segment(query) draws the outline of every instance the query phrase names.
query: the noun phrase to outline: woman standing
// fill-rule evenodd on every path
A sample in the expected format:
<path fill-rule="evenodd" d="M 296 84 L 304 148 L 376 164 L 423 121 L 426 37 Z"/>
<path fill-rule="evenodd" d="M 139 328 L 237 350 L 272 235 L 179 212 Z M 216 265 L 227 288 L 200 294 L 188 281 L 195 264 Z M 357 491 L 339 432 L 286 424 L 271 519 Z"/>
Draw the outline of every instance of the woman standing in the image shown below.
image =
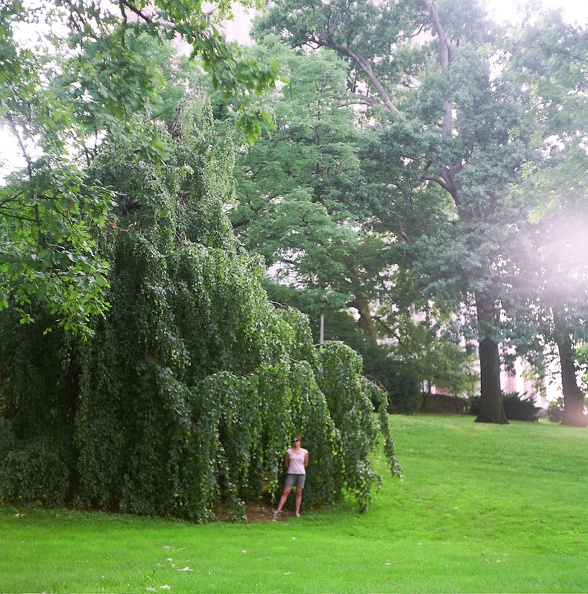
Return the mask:
<path fill-rule="evenodd" d="M 296 496 L 295 507 L 296 517 L 300 516 L 300 510 L 302 498 L 302 491 L 304 487 L 306 473 L 306 469 L 309 459 L 308 451 L 301 447 L 301 440 L 299 436 L 293 437 L 293 446 L 287 450 L 284 460 L 284 464 L 287 470 L 287 475 L 284 490 L 277 509 L 274 513 L 274 516 L 279 515 L 293 486 L 296 486 Z"/>

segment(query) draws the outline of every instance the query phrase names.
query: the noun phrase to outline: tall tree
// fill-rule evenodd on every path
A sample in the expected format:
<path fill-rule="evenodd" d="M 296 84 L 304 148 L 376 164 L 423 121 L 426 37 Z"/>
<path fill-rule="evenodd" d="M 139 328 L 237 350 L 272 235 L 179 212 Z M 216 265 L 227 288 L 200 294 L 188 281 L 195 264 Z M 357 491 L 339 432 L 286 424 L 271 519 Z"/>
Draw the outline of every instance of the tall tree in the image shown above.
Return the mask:
<path fill-rule="evenodd" d="M 437 296 L 441 287 L 467 298 L 477 323 L 481 372 L 481 410 L 477 421 L 506 423 L 500 392 L 500 359 L 498 345 L 501 338 L 500 316 L 501 304 L 517 225 L 526 219 L 523 206 L 509 201 L 509 188 L 520 179 L 522 165 L 530 158 L 532 128 L 524 117 L 528 106 L 526 93 L 509 74 L 507 61 L 498 62 L 501 54 L 492 44 L 491 28 L 477 2 L 408 2 L 360 3 L 328 2 L 310 5 L 296 0 L 284 0 L 268 13 L 264 26 L 281 33 L 285 42 L 297 46 L 335 49 L 349 64 L 349 85 L 361 103 L 369 107 L 380 131 L 380 141 L 390 147 L 387 154 L 396 158 L 381 167 L 382 184 L 386 184 L 389 196 L 408 197 L 403 212 L 411 212 L 411 199 L 417 192 L 433 201 L 440 191 L 450 199 L 451 206 L 438 232 L 426 237 L 415 227 L 411 249 L 418 265 L 423 289 Z M 391 198 L 381 203 L 382 219 L 394 223 L 399 238 L 408 233 L 397 208 L 390 208 Z M 403 167 L 410 181 L 397 194 L 395 173 Z"/>
<path fill-rule="evenodd" d="M 375 260 L 373 255 L 382 253 L 383 241 L 374 234 L 370 236 L 361 233 L 362 205 L 360 195 L 362 182 L 358 153 L 361 134 L 357 127 L 357 114 L 346 104 L 347 96 L 345 89 L 346 65 L 331 51 L 307 55 L 288 51 L 271 39 L 266 39 L 266 51 L 273 56 L 280 55 L 285 85 L 271 98 L 276 128 L 258 141 L 237 162 L 237 194 L 240 202 L 231 216 L 236 230 L 247 246 L 263 256 L 274 278 L 298 288 L 308 297 L 307 312 L 322 313 L 347 305 L 357 310 L 361 327 L 375 340 L 375 330 L 367 295 L 375 285 L 382 287 L 378 274 L 386 264 Z M 261 44 L 256 51 L 264 51 Z"/>
<path fill-rule="evenodd" d="M 564 398 L 563 424 L 586 425 L 588 419 L 584 413 L 584 395 L 579 388 L 576 348 L 586 341 L 586 310 L 588 302 L 588 271 L 584 254 L 586 250 L 586 228 L 588 224 L 588 182 L 586 171 L 588 159 L 585 148 L 588 133 L 585 116 L 587 106 L 586 93 L 588 86 L 585 64 L 588 58 L 586 41 L 588 33 L 585 29 L 566 24 L 556 12 L 543 15 L 530 14 L 525 26 L 509 39 L 508 51 L 515 56 L 522 82 L 532 89 L 536 119 L 542 123 L 536 135 L 536 141 L 541 147 L 537 161 L 528 164 L 524 182 L 520 188 L 523 198 L 536 204 L 530 216 L 533 226 L 530 253 L 520 267 L 533 286 L 527 290 L 536 297 L 532 302 L 533 311 L 542 312 L 545 320 L 538 328 L 547 343 L 555 344 L 558 350 Z"/>
<path fill-rule="evenodd" d="M 300 307 L 314 319 L 318 336 L 319 316 L 326 315 L 328 336 L 344 339 L 364 354 L 366 371 L 386 386 L 394 400 L 406 399 L 399 409 L 413 412 L 420 402 L 420 384 L 436 377 L 447 385 L 448 377 L 455 377 L 460 358 L 454 356 L 456 343 L 445 341 L 449 334 L 441 333 L 430 315 L 415 323 L 410 319 L 416 307 L 423 312 L 432 308 L 414 288 L 414 278 L 399 268 L 400 250 L 394 248 L 399 233 L 409 240 L 403 228 L 428 227 L 432 233 L 445 215 L 446 205 L 423 200 L 412 215 L 401 199 L 392 210 L 387 187 L 391 170 L 381 173 L 384 152 L 390 148 L 372 128 L 345 88 L 347 64 L 329 49 L 311 53 L 289 50 L 280 45 L 273 35 L 257 39 L 258 45 L 252 49 L 257 59 L 279 58 L 285 83 L 269 100 L 275 116 L 276 129 L 264 135 L 249 150 L 242 150 L 237 163 L 239 205 L 231 214 L 236 230 L 247 246 L 263 256 L 272 279 L 282 284 L 267 284 L 273 299 Z M 343 306 L 353 310 L 364 339 L 350 331 L 342 316 L 333 311 Z M 397 161 L 396 187 L 406 190 L 404 183 L 409 177 Z M 410 376 L 410 381 L 402 381 L 400 375 Z M 373 308 L 376 300 L 380 304 L 377 313 Z M 414 206 L 419 196 L 410 196 Z"/>

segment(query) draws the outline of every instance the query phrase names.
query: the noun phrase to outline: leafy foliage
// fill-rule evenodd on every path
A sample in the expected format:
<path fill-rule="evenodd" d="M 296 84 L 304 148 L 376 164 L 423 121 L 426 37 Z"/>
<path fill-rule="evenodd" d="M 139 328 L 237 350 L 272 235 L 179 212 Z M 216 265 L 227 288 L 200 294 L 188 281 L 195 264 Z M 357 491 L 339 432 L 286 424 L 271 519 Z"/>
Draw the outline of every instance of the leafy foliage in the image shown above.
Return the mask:
<path fill-rule="evenodd" d="M 0 317 L 2 328 L 0 413 L 10 424 L 2 428 L 0 466 L 1 500 L 31 503 L 43 492 L 50 495 L 41 503 L 117 510 L 139 514 L 171 515 L 199 522 L 213 519 L 215 507 L 224 501 L 237 519 L 243 517 L 244 502 L 268 489 L 274 495 L 279 488 L 283 453 L 293 433 L 301 434 L 312 456 L 304 505 L 332 503 L 346 492 L 354 494 L 361 510 L 368 508 L 371 487 L 378 479 L 371 468 L 370 454 L 384 425 L 373 418 L 371 401 L 377 389 L 361 377 L 361 358 L 340 343 L 314 349 L 307 319 L 296 311 L 272 306 L 261 286 L 263 268 L 237 244 L 224 209 L 233 199 L 232 161 L 234 153 L 230 137 L 216 135 L 210 107 L 202 97 L 185 105 L 170 135 L 163 126 L 136 119 L 146 136 L 157 134 L 164 144 L 168 159 L 138 154 L 133 143 L 106 137 L 87 175 L 117 193 L 117 223 L 107 226 L 94 238 L 109 266 L 109 311 L 93 321 L 91 338 L 79 342 L 60 329 L 44 336 L 41 325 L 20 326 L 16 310 L 7 307 Z M 397 469 L 390 435 L 384 434 L 392 468 Z M 52 475 L 37 472 L 40 464 L 52 464 Z M 39 316 L 51 317 L 51 312 L 39 308 Z"/>
<path fill-rule="evenodd" d="M 560 397 L 555 400 L 549 402 L 547 412 L 548 417 L 550 421 L 556 423 L 560 423 L 563 417 L 564 408 L 564 404 L 563 397 Z"/>
<path fill-rule="evenodd" d="M 227 42 L 216 27 L 229 10 L 227 2 L 220 2 L 217 14 L 206 15 L 199 2 L 159 0 L 147 5 L 126 0 L 117 3 L 70 0 L 32 2 L 7 0 L 0 14 L 0 46 L 3 58 L 0 67 L 0 122 L 12 135 L 25 166 L 14 172 L 0 188 L 0 307 L 19 307 L 23 324 L 34 322 L 37 303 L 54 315 L 52 326 L 87 335 L 91 333 L 91 318 L 108 310 L 108 262 L 97 255 L 93 240 L 95 227 L 103 228 L 112 221 L 113 194 L 84 171 L 105 136 L 133 144 L 137 153 L 152 161 L 167 159 L 165 135 L 136 125 L 136 112 L 155 118 L 169 111 L 172 96 L 178 99 L 183 85 L 173 85 L 170 74 L 179 70 L 155 59 L 164 40 L 181 39 L 192 47 L 193 55 L 215 86 L 221 88 L 227 102 L 230 94 L 236 121 L 251 142 L 268 119 L 253 99 L 274 82 L 276 66 L 270 63 L 263 67 L 243 57 L 238 47 Z M 38 41 L 23 41 L 22 23 L 39 31 Z"/>
<path fill-rule="evenodd" d="M 56 160 L 46 159 L 37 162 L 29 179 L 25 181 L 13 175 L 0 190 L 3 214 L 9 212 L 9 216 L 0 220 L 2 259 L 0 263 L 0 306 L 11 304 L 19 311 L 22 324 L 37 321 L 35 311 L 37 302 L 43 302 L 49 313 L 55 316 L 56 322 L 67 330 L 73 331 L 85 328 L 89 318 L 106 310 L 108 305 L 105 295 L 108 284 L 108 262 L 98 255 L 92 230 L 96 227 L 104 226 L 109 208 L 114 204 L 112 192 L 98 185 L 76 166 Z"/>
<path fill-rule="evenodd" d="M 502 393 L 503 406 L 508 419 L 512 420 L 527 421 L 534 422 L 538 421 L 540 408 L 536 406 L 535 399 L 531 396 L 526 397 L 515 392 L 516 393 Z M 468 412 L 475 415 L 479 414 L 480 401 L 479 397 L 474 397 L 470 399 L 470 406 Z"/>
<path fill-rule="evenodd" d="M 479 344 L 482 405 L 478 421 L 506 423 L 500 395 L 500 344 L 516 343 L 519 336 L 507 321 L 516 305 L 526 297 L 519 284 L 511 282 L 520 272 L 516 255 L 523 250 L 524 239 L 533 233 L 527 219 L 538 198 L 523 200 L 513 189 L 521 184 L 526 165 L 542 158 L 536 139 L 548 134 L 539 105 L 549 105 L 549 101 L 536 101 L 535 89 L 539 87 L 553 93 L 552 83 L 541 83 L 513 57 L 517 53 L 504 47 L 511 34 L 487 21 L 481 2 L 430 2 L 317 2 L 309 4 L 301 0 L 279 0 L 264 15 L 258 28 L 278 35 L 283 43 L 296 48 L 334 50 L 347 66 L 347 100 L 362 104 L 372 122 L 373 137 L 360 152 L 366 208 L 370 209 L 369 228 L 382 234 L 390 246 L 379 253 L 412 276 L 414 287 L 407 285 L 409 294 L 421 293 L 417 306 L 430 299 L 439 307 L 453 307 L 453 313 L 465 317 Z M 568 31 L 562 44 L 567 52 Z M 567 75 L 565 90 L 572 92 Z M 529 339 L 523 331 L 520 344 Z M 550 43 L 540 43 L 543 53 Z M 559 42 L 562 36 L 550 35 Z"/>
<path fill-rule="evenodd" d="M 50 507 L 63 507 L 66 503 L 70 487 L 70 474 L 71 462 L 68 458 L 72 453 L 56 444 L 49 443 L 45 440 L 32 441 L 10 450 L 3 459 L 0 475 L 0 490 L 6 494 L 7 499 L 18 504 L 31 505 L 42 505 Z"/>
<path fill-rule="evenodd" d="M 341 106 L 345 93 L 344 85 L 345 75 L 344 64 L 331 51 L 318 55 L 300 55 L 282 46 L 271 36 L 254 49 L 256 57 L 279 56 L 281 61 L 281 78 L 286 81 L 282 88 L 266 99 L 274 112 L 275 129 L 265 134 L 238 158 L 236 170 L 238 201 L 230 215 L 236 232 L 248 248 L 261 255 L 276 282 L 294 286 L 315 298 L 315 310 L 330 301 L 345 303 L 354 290 L 348 262 L 357 257 L 358 243 L 356 219 L 351 211 L 359 173 L 356 142 L 358 134 L 354 124 L 355 114 L 351 108 Z"/>
<path fill-rule="evenodd" d="M 547 411 L 547 415 L 550 421 L 555 423 L 559 423 L 563 422 L 565 409 L 563 396 L 549 402 Z M 588 421 L 588 398 L 584 398 L 582 405 L 582 415 L 584 416 L 584 420 Z"/>
<path fill-rule="evenodd" d="M 313 328 L 319 328 L 321 316 L 326 323 L 326 337 L 344 341 L 364 355 L 366 373 L 385 386 L 390 395 L 392 411 L 414 413 L 421 400 L 420 383 L 426 381 L 447 387 L 462 374 L 457 345 L 440 339 L 439 325 L 433 322 L 434 313 L 414 324 L 414 307 L 432 309 L 414 287 L 414 278 L 399 271 L 398 263 L 407 261 L 407 250 L 398 238 L 403 225 L 411 234 L 416 227 L 431 235 L 442 222 L 441 207 L 430 200 L 412 199 L 414 214 L 404 206 L 405 199 L 389 189 L 390 165 L 395 162 L 394 176 L 407 176 L 395 153 L 404 151 L 367 125 L 365 114 L 352 107 L 353 97 L 346 88 L 347 64 L 330 49 L 324 48 L 319 52 L 305 53 L 285 47 L 274 34 L 262 36 L 258 29 L 258 45 L 253 49 L 255 56 L 279 55 L 284 86 L 267 98 L 275 115 L 276 129 L 261 136 L 254 146 L 240 153 L 236 166 L 238 203 L 230 213 L 236 232 L 248 248 L 261 255 L 268 269 L 267 290 L 273 300 L 294 306 L 309 314 Z M 357 310 L 358 320 L 344 316 L 343 307 Z"/>
<path fill-rule="evenodd" d="M 369 455 L 375 444 L 377 435 L 377 424 L 372 414 L 373 410 L 371 400 L 373 385 L 361 377 L 361 360 L 354 351 L 340 343 L 332 343 L 324 345 L 320 352 L 321 368 L 318 375 L 319 383 L 324 394 L 334 423 L 340 433 L 342 442 L 341 461 L 344 472 L 346 488 L 355 493 L 361 510 L 367 509 L 371 486 L 377 479 L 367 462 Z M 390 458 L 393 473 L 399 472 L 393 458 Z M 378 409 L 384 405 L 385 399 L 379 396 Z"/>
<path fill-rule="evenodd" d="M 510 420 L 529 421 L 534 422 L 538 421 L 538 413 L 541 407 L 537 407 L 534 398 L 531 396 L 520 395 L 516 393 L 510 393 L 503 396 L 503 404 L 507 416 Z"/>
<path fill-rule="evenodd" d="M 386 408 L 389 413 L 414 414 L 418 409 L 422 401 L 421 390 L 421 378 L 415 365 L 408 361 L 395 357 L 389 345 L 379 345 L 368 339 L 361 331 L 350 316 L 339 313 L 325 318 L 329 337 L 334 337 L 343 341 L 362 355 L 364 374 L 383 388 L 386 392 Z M 373 403 L 376 409 L 380 406 L 377 398 Z"/>

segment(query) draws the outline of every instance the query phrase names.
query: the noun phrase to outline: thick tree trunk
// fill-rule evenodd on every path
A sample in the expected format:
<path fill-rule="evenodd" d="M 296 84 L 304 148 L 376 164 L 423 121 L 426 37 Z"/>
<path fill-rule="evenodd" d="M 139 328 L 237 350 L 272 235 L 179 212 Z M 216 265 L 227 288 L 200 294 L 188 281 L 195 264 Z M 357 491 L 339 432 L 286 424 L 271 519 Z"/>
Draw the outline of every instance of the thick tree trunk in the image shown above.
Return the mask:
<path fill-rule="evenodd" d="M 564 410 L 562 420 L 562 424 L 566 425 L 586 427 L 588 423 L 588 419 L 584 413 L 584 397 L 577 383 L 577 371 L 574 356 L 574 349 L 571 335 L 565 323 L 564 317 L 554 308 L 553 315 L 555 330 L 555 336 L 559 354 L 560 360 L 562 380 L 562 387 L 564 399 Z"/>
<path fill-rule="evenodd" d="M 498 312 L 494 301 L 477 296 L 476 302 L 478 322 L 480 327 L 479 351 L 481 386 L 480 410 L 475 422 L 501 424 L 507 424 L 508 422 L 503 405 L 500 383 L 500 360 L 497 342 L 490 335 L 489 329 L 497 322 Z"/>

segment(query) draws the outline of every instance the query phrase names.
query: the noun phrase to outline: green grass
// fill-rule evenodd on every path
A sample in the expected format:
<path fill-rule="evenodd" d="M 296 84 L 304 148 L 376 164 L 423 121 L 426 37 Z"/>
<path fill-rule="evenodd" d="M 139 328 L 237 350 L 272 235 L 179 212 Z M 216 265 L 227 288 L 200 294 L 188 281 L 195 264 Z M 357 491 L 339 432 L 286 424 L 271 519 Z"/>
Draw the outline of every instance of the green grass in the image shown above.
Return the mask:
<path fill-rule="evenodd" d="M 369 514 L 357 514 L 351 503 L 332 509 L 304 513 L 301 518 L 278 523 L 192 525 L 180 522 L 67 511 L 19 510 L 9 507 L 0 508 L 0 592 L 242 592 L 350 592 L 588 592 L 588 430 L 545 424 L 476 425 L 471 417 L 391 417 L 397 454 L 404 471 L 403 483 L 385 476 L 382 489 L 376 493 Z M 383 472 L 383 459 L 375 459 Z"/>

